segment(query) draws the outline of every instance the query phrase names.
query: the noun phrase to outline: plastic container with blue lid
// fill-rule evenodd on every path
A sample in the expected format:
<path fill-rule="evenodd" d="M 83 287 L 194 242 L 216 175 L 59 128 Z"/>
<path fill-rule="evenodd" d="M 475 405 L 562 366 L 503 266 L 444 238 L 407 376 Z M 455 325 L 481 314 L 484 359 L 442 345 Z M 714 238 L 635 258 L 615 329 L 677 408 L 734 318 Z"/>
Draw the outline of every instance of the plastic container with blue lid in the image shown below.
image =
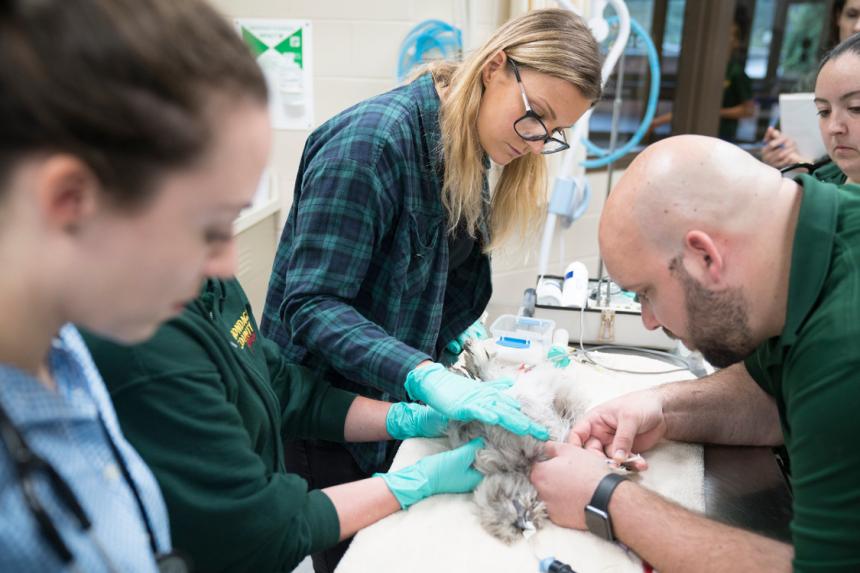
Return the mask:
<path fill-rule="evenodd" d="M 547 349 L 551 346 L 553 333 L 556 323 L 552 320 L 506 314 L 498 317 L 489 328 L 497 347 L 519 350 L 540 349 Z"/>

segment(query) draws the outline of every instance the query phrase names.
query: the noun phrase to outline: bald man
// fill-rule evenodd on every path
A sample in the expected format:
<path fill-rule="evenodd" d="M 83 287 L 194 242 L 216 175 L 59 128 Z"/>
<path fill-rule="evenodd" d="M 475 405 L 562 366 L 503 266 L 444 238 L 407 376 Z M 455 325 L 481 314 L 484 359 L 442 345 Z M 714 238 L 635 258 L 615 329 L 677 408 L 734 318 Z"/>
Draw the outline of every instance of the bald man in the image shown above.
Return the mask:
<path fill-rule="evenodd" d="M 860 571 L 860 346 L 860 195 L 803 175 L 791 181 L 731 144 L 700 136 L 677 136 L 648 147 L 631 165 L 605 204 L 599 231 L 600 248 L 610 275 L 621 285 L 640 294 L 643 321 L 649 329 L 662 328 L 723 369 L 705 379 L 668 384 L 621 397 L 591 410 L 573 427 L 569 444 L 549 444 L 550 460 L 536 465 L 531 477 L 555 522 L 620 540 L 662 571 Z M 621 460 L 630 452 L 645 452 L 663 439 L 708 443 L 769 446 L 784 444 L 790 456 L 793 492 L 792 545 L 704 519 L 630 482 L 607 478 L 604 454 Z"/>

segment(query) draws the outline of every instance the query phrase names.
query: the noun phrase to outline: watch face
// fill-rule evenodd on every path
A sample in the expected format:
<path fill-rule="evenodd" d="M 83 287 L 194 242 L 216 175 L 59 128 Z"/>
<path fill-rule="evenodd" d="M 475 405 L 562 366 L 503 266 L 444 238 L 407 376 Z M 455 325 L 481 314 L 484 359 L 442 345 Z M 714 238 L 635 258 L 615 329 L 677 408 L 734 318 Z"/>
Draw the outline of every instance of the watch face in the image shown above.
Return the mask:
<path fill-rule="evenodd" d="M 610 541 L 614 540 L 609 517 L 607 513 L 588 504 L 585 509 L 585 519 L 588 530 L 599 537 L 606 540 Z"/>

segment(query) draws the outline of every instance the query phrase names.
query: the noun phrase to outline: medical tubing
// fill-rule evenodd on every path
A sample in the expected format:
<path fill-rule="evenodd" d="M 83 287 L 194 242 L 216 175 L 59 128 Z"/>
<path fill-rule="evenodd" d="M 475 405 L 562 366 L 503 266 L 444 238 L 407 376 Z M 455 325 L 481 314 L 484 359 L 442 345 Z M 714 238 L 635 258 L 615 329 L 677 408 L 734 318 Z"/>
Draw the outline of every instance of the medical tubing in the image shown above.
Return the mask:
<path fill-rule="evenodd" d="M 585 305 L 580 310 L 580 323 L 579 352 L 585 360 L 593 365 L 610 371 L 629 374 L 644 375 L 666 374 L 686 371 L 690 371 L 689 364 L 679 357 L 672 354 L 661 351 L 623 345 L 601 345 L 586 349 L 584 346 L 584 325 Z M 616 368 L 601 364 L 595 360 L 590 353 L 599 350 L 620 350 L 634 351 L 660 358 L 667 359 L 672 362 L 681 366 L 680 368 L 655 371 L 640 371 Z"/>
<path fill-rule="evenodd" d="M 602 68 L 602 83 L 604 87 L 628 43 L 631 28 L 635 22 L 630 16 L 629 11 L 625 3 L 621 0 L 609 0 L 609 3 L 616 12 L 616 16 L 607 19 L 607 24 L 612 24 L 617 20 L 619 23 L 619 35 L 609 52 Z"/>
<path fill-rule="evenodd" d="M 630 28 L 633 21 L 630 17 L 628 8 L 622 0 L 609 0 L 617 16 L 607 19 L 607 22 L 619 21 L 619 32 L 603 63 L 601 70 L 601 87 L 605 87 L 608 80 L 629 40 Z M 589 109 L 576 123 L 571 141 L 574 142 L 584 139 L 582 132 L 589 124 L 593 109 Z M 574 150 L 570 149 L 563 159 L 559 174 L 575 173 L 576 166 Z M 584 178 L 584 173 L 576 180 L 580 186 Z M 570 2 L 561 2 L 564 6 L 570 9 Z M 571 11 L 581 15 L 576 9 Z"/>
<path fill-rule="evenodd" d="M 436 47 L 443 55 L 449 46 L 462 51 L 462 31 L 458 28 L 441 20 L 429 19 L 418 24 L 410 31 L 401 43 L 397 69 L 397 81 L 403 82 L 412 68 L 407 66 L 409 55 L 409 48 L 414 44 L 413 62 L 417 63 L 424 52 Z M 453 39 L 448 37 L 447 34 L 453 34 Z"/>
<path fill-rule="evenodd" d="M 616 150 L 618 138 L 618 127 L 620 116 L 621 107 L 623 103 L 622 95 L 624 82 L 625 64 L 625 57 L 623 53 L 618 64 L 618 68 L 615 95 L 613 102 L 612 116 L 610 127 L 610 135 L 609 152 Z M 611 163 L 607 168 L 607 187 L 606 194 L 607 198 L 611 188 L 611 179 L 613 168 Z"/>
<path fill-rule="evenodd" d="M 630 21 L 631 29 L 645 42 L 651 76 L 650 81 L 648 102 L 644 116 L 633 136 L 622 146 L 612 152 L 599 147 L 584 138 L 581 140 L 589 152 L 602 156 L 601 158 L 585 160 L 582 164 L 587 169 L 602 167 L 611 163 L 624 156 L 635 146 L 639 143 L 646 133 L 655 115 L 659 92 L 660 67 L 656 48 L 645 30 L 632 17 Z M 607 20 L 613 22 L 617 17 L 612 17 Z"/>

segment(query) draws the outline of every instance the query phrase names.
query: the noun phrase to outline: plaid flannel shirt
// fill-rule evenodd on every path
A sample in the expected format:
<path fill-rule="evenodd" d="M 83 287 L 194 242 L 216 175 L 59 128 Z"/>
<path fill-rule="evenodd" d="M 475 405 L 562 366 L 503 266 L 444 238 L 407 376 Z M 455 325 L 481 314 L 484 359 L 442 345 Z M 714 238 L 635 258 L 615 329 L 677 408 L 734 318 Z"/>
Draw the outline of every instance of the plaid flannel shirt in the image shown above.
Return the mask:
<path fill-rule="evenodd" d="M 439 133 L 439 100 L 429 73 L 411 83 L 365 101 L 338 114 L 314 131 L 307 141 L 297 175 L 293 203 L 278 247 L 261 326 L 262 333 L 279 344 L 288 359 L 318 371 L 336 386 L 378 399 L 407 400 L 403 385 L 408 372 L 425 359 L 437 360 L 445 345 L 480 316 L 491 296 L 489 257 L 481 252 L 488 240 L 485 211 L 474 247 L 464 263 L 449 273 L 449 248 L 446 213 L 441 201 L 444 170 Z M 360 467 L 367 472 L 375 471 L 385 459 L 388 442 L 347 445 Z M 484 203 L 488 204 L 488 188 L 485 180 Z"/>

